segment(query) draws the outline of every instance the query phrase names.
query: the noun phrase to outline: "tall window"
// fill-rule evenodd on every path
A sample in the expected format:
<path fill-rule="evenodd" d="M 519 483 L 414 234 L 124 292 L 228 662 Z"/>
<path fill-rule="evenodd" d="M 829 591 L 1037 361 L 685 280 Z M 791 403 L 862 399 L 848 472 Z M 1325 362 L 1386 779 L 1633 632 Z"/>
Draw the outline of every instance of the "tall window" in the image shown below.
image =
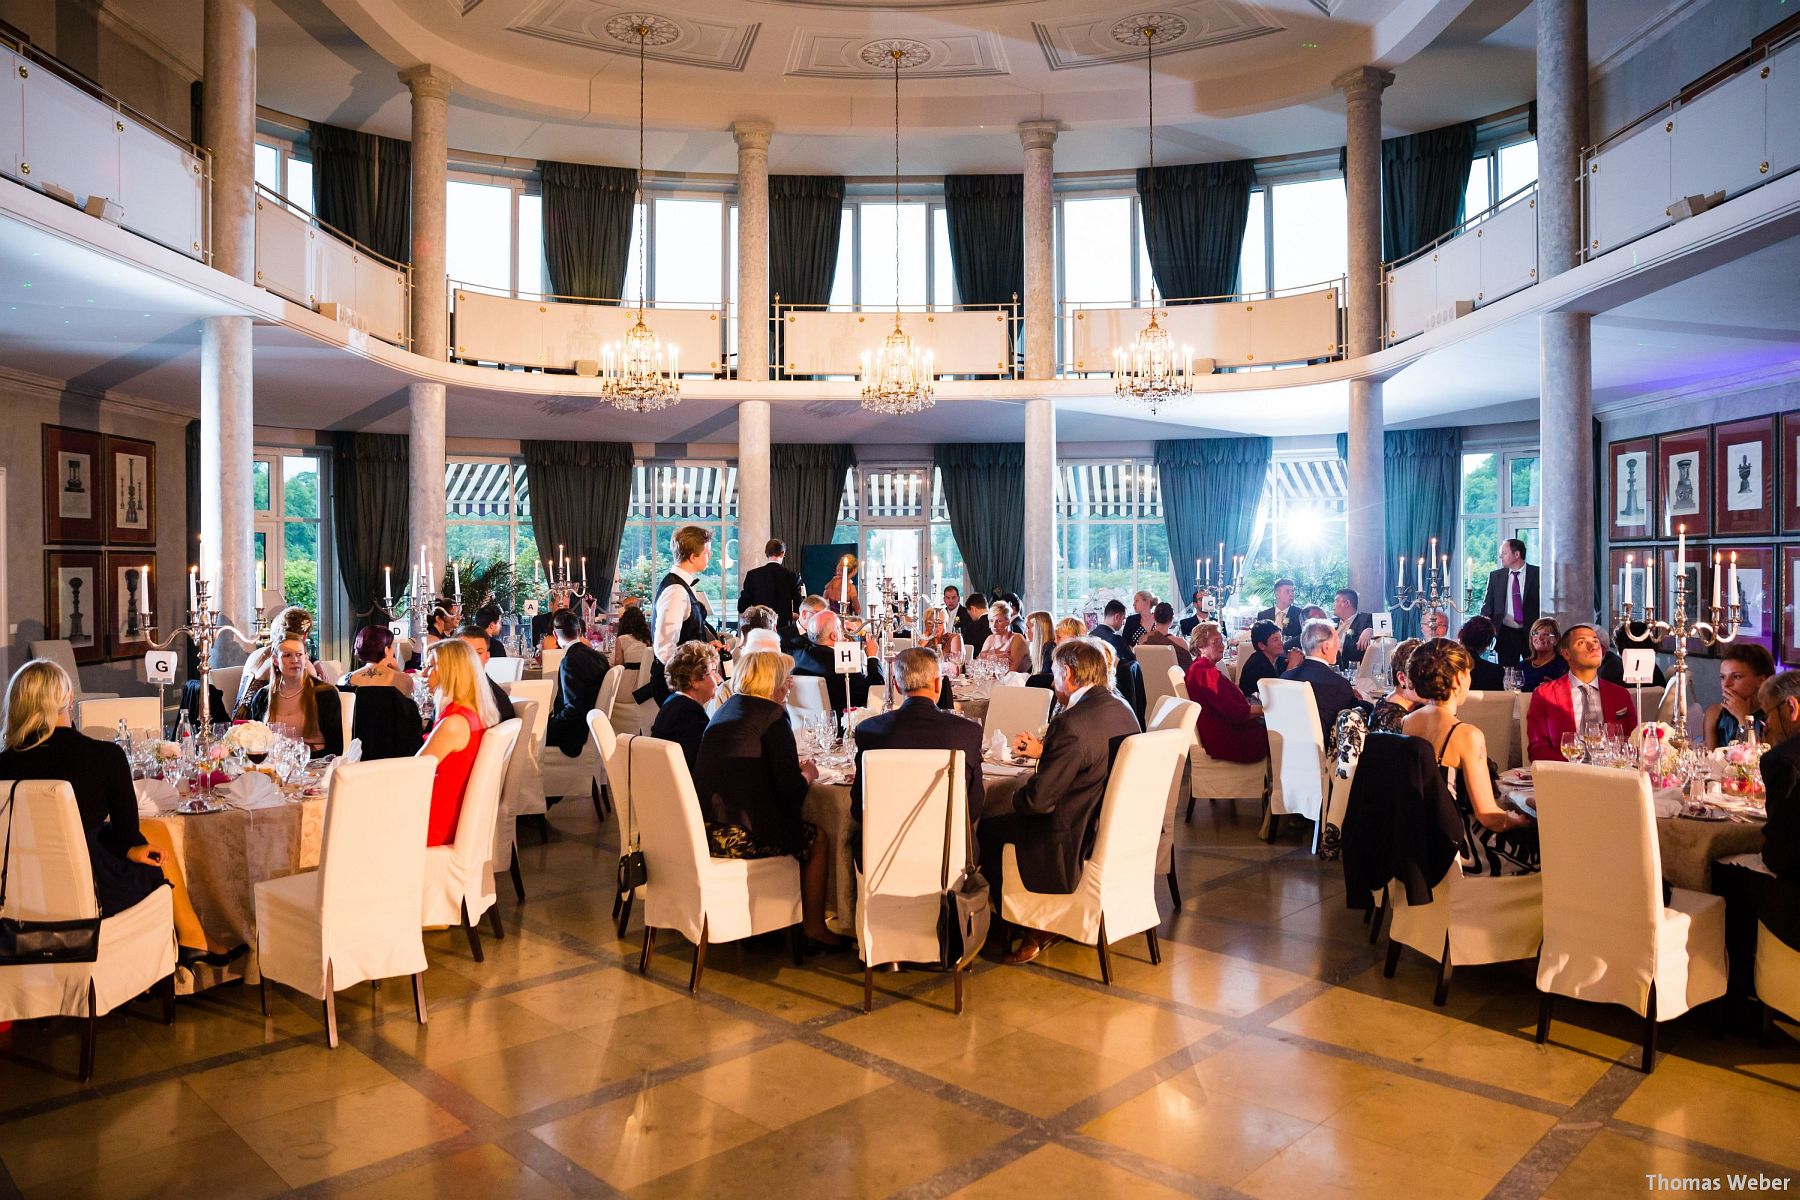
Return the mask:
<path fill-rule="evenodd" d="M 500 294 L 538 295 L 544 290 L 542 235 L 542 199 L 532 180 L 464 171 L 455 173 L 447 182 L 446 207 L 446 271 L 453 283 Z"/>
<path fill-rule="evenodd" d="M 1279 457 L 1271 462 L 1257 516 L 1242 594 L 1233 601 L 1237 607 L 1272 603 L 1274 579 L 1284 576 L 1294 577 L 1301 602 L 1327 604 L 1334 590 L 1348 585 L 1347 553 L 1347 466 L 1334 452 Z"/>
<path fill-rule="evenodd" d="M 445 466 L 447 508 L 446 543 L 449 556 L 462 566 L 466 589 L 471 578 L 480 581 L 479 591 L 494 591 L 509 610 L 516 611 L 528 589 L 538 576 L 539 555 L 531 523 L 531 509 L 526 467 L 516 458 L 452 458 Z"/>
<path fill-rule="evenodd" d="M 1469 179 L 1465 195 L 1465 220 L 1472 218 L 1537 179 L 1537 148 L 1535 139 L 1527 139 L 1477 153 L 1472 159 Z"/>
<path fill-rule="evenodd" d="M 635 466 L 631 504 L 621 544 L 615 599 L 635 595 L 648 603 L 653 599 L 657 585 L 671 567 L 670 538 L 679 527 L 691 524 L 707 528 L 713 535 L 711 563 L 695 586 L 711 608 L 716 622 L 734 614 L 741 564 L 737 543 L 738 523 L 737 467 L 720 462 L 686 462 L 678 463 L 640 463 Z"/>
<path fill-rule="evenodd" d="M 1056 492 L 1058 571 L 1057 614 L 1097 613 L 1110 598 L 1129 603 L 1132 593 L 1143 588 L 1167 597 L 1174 587 L 1157 471 L 1149 459 L 1059 463 Z"/>
<path fill-rule="evenodd" d="M 1094 197 L 1066 197 L 1060 205 L 1061 279 L 1063 300 L 1070 303 L 1115 304 L 1127 302 L 1137 296 L 1138 228 L 1135 197 L 1129 194 Z"/>
<path fill-rule="evenodd" d="M 829 303 L 835 307 L 864 306 L 874 308 L 893 305 L 895 298 L 895 206 L 892 200 L 847 200 L 840 226 L 839 250 Z M 941 201 L 903 197 L 899 207 L 899 281 L 902 306 L 950 305 L 955 302 L 954 276 L 950 259 L 947 217 Z"/>
<path fill-rule="evenodd" d="M 322 521 L 321 458 L 315 453 L 272 447 L 257 448 L 253 464 L 253 532 L 255 556 L 264 586 L 265 605 L 271 612 L 284 605 L 297 605 L 315 614 L 322 627 L 333 607 L 330 589 L 326 589 L 326 605 L 322 611 L 320 578 L 330 578 L 328 557 L 322 562 Z M 320 650 L 316 635 L 308 650 L 315 655 Z"/>
<path fill-rule="evenodd" d="M 314 209 L 312 165 L 309 159 L 296 156 L 293 142 L 258 135 L 254 149 L 254 177 L 256 182 L 286 199 L 294 206 L 311 213 Z"/>
<path fill-rule="evenodd" d="M 860 464 L 851 470 L 834 542 L 858 545 L 863 591 L 872 596 L 878 579 L 885 575 L 904 590 L 912 587 L 915 578 L 927 604 L 941 602 L 941 589 L 948 584 L 967 592 L 964 562 L 950 529 L 940 472 L 926 463 Z M 808 580 L 808 586 L 816 591 L 823 580 Z"/>
<path fill-rule="evenodd" d="M 1540 458 L 1535 446 L 1509 449 L 1473 451 L 1463 454 L 1460 510 L 1461 553 L 1465 578 L 1481 579 L 1498 564 L 1499 545 L 1504 539 L 1517 538 L 1526 542 L 1528 559 L 1537 562 L 1539 540 Z"/>
<path fill-rule="evenodd" d="M 1333 281 L 1345 275 L 1347 268 L 1347 201 L 1343 178 L 1335 175 L 1326 178 L 1274 185 L 1270 190 L 1271 267 L 1270 286 L 1276 290 L 1296 289 Z"/>

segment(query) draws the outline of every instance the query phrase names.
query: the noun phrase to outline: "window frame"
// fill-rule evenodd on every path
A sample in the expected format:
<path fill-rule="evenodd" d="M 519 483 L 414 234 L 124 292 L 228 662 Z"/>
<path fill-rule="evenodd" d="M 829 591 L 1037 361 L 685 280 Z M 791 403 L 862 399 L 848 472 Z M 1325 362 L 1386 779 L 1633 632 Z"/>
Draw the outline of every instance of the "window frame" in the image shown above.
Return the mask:
<path fill-rule="evenodd" d="M 1460 462 L 1458 479 L 1456 575 L 1463 575 L 1462 588 L 1465 595 L 1484 580 L 1497 563 L 1473 563 L 1469 535 L 1471 527 L 1488 524 L 1494 533 L 1496 547 L 1509 538 L 1519 537 L 1531 543 L 1541 532 L 1541 508 L 1543 484 L 1543 465 L 1540 445 L 1525 441 L 1510 440 L 1505 442 L 1464 444 L 1461 458 L 1491 454 L 1495 457 L 1497 511 L 1490 513 L 1474 513 L 1466 510 L 1462 479 L 1466 473 Z M 1538 462 L 1537 505 L 1512 505 L 1511 480 L 1513 462 L 1532 458 Z"/>

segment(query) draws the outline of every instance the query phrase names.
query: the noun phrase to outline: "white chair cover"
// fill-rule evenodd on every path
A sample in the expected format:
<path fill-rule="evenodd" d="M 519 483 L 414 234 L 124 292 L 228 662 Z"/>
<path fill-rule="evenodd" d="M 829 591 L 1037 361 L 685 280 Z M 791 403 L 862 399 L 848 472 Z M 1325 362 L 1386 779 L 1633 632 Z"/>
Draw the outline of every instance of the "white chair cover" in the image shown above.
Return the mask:
<path fill-rule="evenodd" d="M 792 716 L 804 713 L 821 714 L 831 712 L 828 690 L 824 679 L 816 676 L 791 676 L 789 683 L 789 689 L 786 706 Z"/>
<path fill-rule="evenodd" d="M 636 691 L 650 682 L 654 657 L 647 653 L 641 658 L 627 661 L 624 666 L 627 675 L 621 685 L 621 697 L 614 709 L 619 718 L 617 732 L 649 734 L 660 708 L 654 700 L 639 702 L 632 697 Z"/>
<path fill-rule="evenodd" d="M 1189 753 L 1189 800 L 1260 799 L 1268 779 L 1269 762 L 1266 758 L 1256 763 L 1242 764 L 1212 759 L 1200 742 L 1196 731 Z M 1178 687 L 1177 695 L 1186 695 L 1185 676 L 1176 668 L 1170 668 L 1170 683 Z"/>
<path fill-rule="evenodd" d="M 65 639 L 34 640 L 29 644 L 33 659 L 48 659 L 63 668 L 76 691 L 75 698 L 77 703 L 87 700 L 116 697 L 117 693 L 100 691 L 88 692 L 81 691 L 81 679 L 71 643 Z M 228 695 L 227 702 L 232 698 Z"/>
<path fill-rule="evenodd" d="M 1188 735 L 1178 728 L 1127 736 L 1115 760 L 1102 804 L 1096 843 L 1072 894 L 1031 893 L 1019 878 L 1015 848 L 1009 843 L 1003 852 L 1002 914 L 1009 921 L 1091 945 L 1098 942 L 1103 921 L 1109 942 L 1154 928 L 1160 921 L 1153 884 L 1157 874 L 1158 818 L 1188 744 Z"/>
<path fill-rule="evenodd" d="M 1389 882 L 1387 904 L 1392 916 L 1389 937 L 1440 963 L 1447 944 L 1452 967 L 1529 959 L 1536 954 L 1543 937 L 1543 879 L 1537 874 L 1510 876 L 1465 876 L 1455 861 L 1443 881 L 1434 888 L 1430 904 L 1415 906 L 1407 904 L 1404 887 Z"/>
<path fill-rule="evenodd" d="M 131 908 L 102 920 L 97 961 L 86 963 L 0 967 L 0 1020 L 26 1020 L 50 1016 L 88 1016 L 90 983 L 94 999 L 93 1015 L 103 1014 L 143 992 L 175 971 L 176 947 L 170 890 L 160 887 Z M 13 794 L 11 781 L 0 780 L 0 810 L 4 810 L 8 793 L 16 798 L 4 916 L 16 919 L 54 921 L 93 918 L 98 912 L 87 841 L 71 786 L 63 781 L 21 782 Z"/>
<path fill-rule="evenodd" d="M 858 874 L 856 933 L 861 959 L 871 967 L 899 962 L 932 964 L 939 956 L 937 931 L 946 830 L 946 805 L 950 806 L 949 880 L 957 880 L 966 865 L 968 826 L 963 752 L 936 750 L 879 750 L 863 754 L 862 870 Z"/>
<path fill-rule="evenodd" d="M 488 678 L 502 685 L 520 681 L 523 677 L 525 662 L 523 658 L 508 656 L 491 657 L 485 665 L 485 670 Z"/>
<path fill-rule="evenodd" d="M 324 1000 L 327 963 L 335 991 L 367 980 L 419 974 L 427 968 L 417 901 L 425 884 L 426 835 L 435 760 L 422 756 L 345 765 L 334 773 L 325 808 L 319 869 L 258 883 L 255 888 L 256 934 L 260 971 L 265 979 L 285 984 L 314 999 Z"/>
<path fill-rule="evenodd" d="M 522 725 L 516 717 L 485 731 L 467 784 L 454 839 L 447 845 L 428 847 L 425 853 L 425 878 L 421 909 L 421 925 L 460 925 L 464 903 L 470 923 L 477 921 L 495 901 L 490 856 L 493 850 L 495 824 L 506 767 Z"/>
<path fill-rule="evenodd" d="M 143 729 L 154 729 L 161 737 L 163 725 L 160 701 L 154 696 L 120 698 L 86 699 L 77 703 L 74 724 L 83 734 L 111 742 L 116 736 L 121 718 L 134 734 Z"/>
<path fill-rule="evenodd" d="M 347 751 L 353 740 L 354 714 L 357 697 L 355 690 L 347 690 L 338 692 L 339 698 L 342 738 L 342 745 Z"/>
<path fill-rule="evenodd" d="M 215 668 L 210 673 L 211 685 L 218 689 L 228 711 L 235 712 L 238 702 L 242 699 L 240 692 L 245 668 L 238 666 Z M 333 678 L 327 681 L 335 686 L 337 679 Z"/>
<path fill-rule="evenodd" d="M 991 690 L 983 723 L 983 745 L 991 743 L 995 733 L 1000 733 L 1009 746 L 1020 732 L 1037 733 L 1046 723 L 1054 693 L 1051 689 L 997 685 Z"/>
<path fill-rule="evenodd" d="M 1459 719 L 1480 729 L 1486 741 L 1487 755 L 1502 772 L 1522 764 L 1523 743 L 1518 742 L 1519 717 L 1529 694 L 1521 692 L 1486 692 L 1472 691 L 1457 713 Z"/>
<path fill-rule="evenodd" d="M 1780 940 L 1759 921 L 1754 964 L 1754 983 L 1756 996 L 1762 1003 L 1796 1021 L 1800 1021 L 1800 952 Z"/>
<path fill-rule="evenodd" d="M 521 814 L 546 812 L 540 769 L 530 747 L 524 740 L 536 717 L 536 701 L 520 699 L 513 702 L 515 715 L 521 726 L 519 738 L 508 761 L 502 787 L 502 796 L 490 861 L 495 872 L 509 869 L 517 839 L 517 819 Z"/>
<path fill-rule="evenodd" d="M 1277 815 L 1300 815 L 1318 822 L 1323 805 L 1327 771 L 1323 736 L 1316 701 L 1311 687 L 1303 682 L 1264 678 L 1258 682 L 1271 749 L 1271 788 L 1270 811 Z"/>
<path fill-rule="evenodd" d="M 1145 712 L 1154 712 L 1159 700 L 1167 695 L 1186 699 L 1185 678 L 1180 676 L 1177 655 L 1173 647 L 1162 645 L 1145 645 L 1141 643 L 1133 649 L 1140 668 L 1145 696 Z M 1169 673 L 1173 669 L 1182 681 L 1171 688 Z"/>
<path fill-rule="evenodd" d="M 612 724 L 597 708 L 588 714 L 586 721 L 589 736 L 586 751 L 592 755 L 602 776 L 609 784 L 618 817 L 622 846 L 628 829 L 629 781 L 614 780 L 611 766 L 619 738 Z"/>
<path fill-rule="evenodd" d="M 580 753 L 572 758 L 555 749 L 546 748 L 542 756 L 542 784 L 546 796 L 561 797 L 587 794 L 593 784 L 606 782 L 604 766 L 595 755 L 590 742 L 584 744 Z M 626 674 L 623 670 L 609 670 L 603 680 L 592 710 L 614 724 L 613 714 Z"/>
<path fill-rule="evenodd" d="M 1152 732 L 1170 729 L 1180 730 L 1186 739 L 1182 765 L 1186 764 L 1188 754 L 1197 739 L 1197 723 L 1201 707 L 1197 703 L 1172 696 L 1166 696 L 1159 700 L 1151 713 L 1147 729 Z M 1171 783 L 1158 846 L 1157 862 L 1159 871 L 1166 874 L 1173 868 L 1173 846 L 1175 818 L 1189 772 L 1179 766 Z"/>
<path fill-rule="evenodd" d="M 1572 998 L 1624 1005 L 1643 1016 L 1654 984 L 1658 1020 L 1668 1020 L 1725 992 L 1724 900 L 1677 887 L 1667 908 L 1662 901 L 1662 872 L 1648 779 L 1639 773 L 1576 764 L 1545 762 L 1533 766 L 1543 877 L 1543 944 L 1537 971 L 1538 990 Z"/>

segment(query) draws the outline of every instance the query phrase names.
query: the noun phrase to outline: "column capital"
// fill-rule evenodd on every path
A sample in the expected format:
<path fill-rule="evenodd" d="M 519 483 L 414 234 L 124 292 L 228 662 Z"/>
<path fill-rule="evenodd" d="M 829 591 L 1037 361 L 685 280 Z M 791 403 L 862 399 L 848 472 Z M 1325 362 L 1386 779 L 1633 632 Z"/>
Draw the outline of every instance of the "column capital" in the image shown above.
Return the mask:
<path fill-rule="evenodd" d="M 1362 99 L 1378 99 L 1380 93 L 1395 82 L 1394 73 L 1372 66 L 1363 66 L 1346 71 L 1332 80 L 1333 88 L 1342 92 L 1353 102 Z"/>
<path fill-rule="evenodd" d="M 449 93 L 459 81 L 453 74 L 433 64 L 425 63 L 406 68 L 398 72 L 398 79 L 409 87 L 413 100 L 426 99 L 447 100 Z"/>
<path fill-rule="evenodd" d="M 1024 150 L 1048 150 L 1053 148 L 1058 136 L 1059 122 L 1052 120 L 1035 120 L 1020 123 L 1018 127 L 1019 135 Z"/>
<path fill-rule="evenodd" d="M 732 123 L 731 130 L 739 150 L 751 150 L 768 151 L 774 127 L 771 122 L 759 120 L 739 120 Z"/>

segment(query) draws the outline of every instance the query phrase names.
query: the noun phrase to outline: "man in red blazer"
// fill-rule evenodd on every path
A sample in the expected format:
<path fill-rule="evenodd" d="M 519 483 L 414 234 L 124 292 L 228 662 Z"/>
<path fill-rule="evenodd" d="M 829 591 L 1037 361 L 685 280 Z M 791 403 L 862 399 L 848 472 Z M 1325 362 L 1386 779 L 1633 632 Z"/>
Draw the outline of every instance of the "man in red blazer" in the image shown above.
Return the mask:
<path fill-rule="evenodd" d="M 1232 681 L 1218 670 L 1216 664 L 1224 656 L 1225 644 L 1220 628 L 1216 623 L 1204 622 L 1196 626 L 1193 638 L 1196 655 L 1184 677 L 1189 698 L 1201 706 L 1197 727 L 1198 738 L 1209 756 L 1218 760 L 1237 763 L 1260 763 L 1269 756 L 1268 735 L 1262 718 L 1254 714 L 1249 701 Z"/>
<path fill-rule="evenodd" d="M 1630 694 L 1624 687 L 1600 679 L 1598 673 L 1604 654 L 1598 631 L 1591 625 L 1579 624 L 1571 626 L 1562 636 L 1558 648 L 1569 665 L 1569 674 L 1542 684 L 1533 692 L 1527 714 L 1528 759 L 1533 762 L 1542 760 L 1561 761 L 1561 739 L 1563 734 L 1577 731 L 1585 717 L 1603 725 L 1617 724 L 1629 734 L 1638 722 Z"/>

